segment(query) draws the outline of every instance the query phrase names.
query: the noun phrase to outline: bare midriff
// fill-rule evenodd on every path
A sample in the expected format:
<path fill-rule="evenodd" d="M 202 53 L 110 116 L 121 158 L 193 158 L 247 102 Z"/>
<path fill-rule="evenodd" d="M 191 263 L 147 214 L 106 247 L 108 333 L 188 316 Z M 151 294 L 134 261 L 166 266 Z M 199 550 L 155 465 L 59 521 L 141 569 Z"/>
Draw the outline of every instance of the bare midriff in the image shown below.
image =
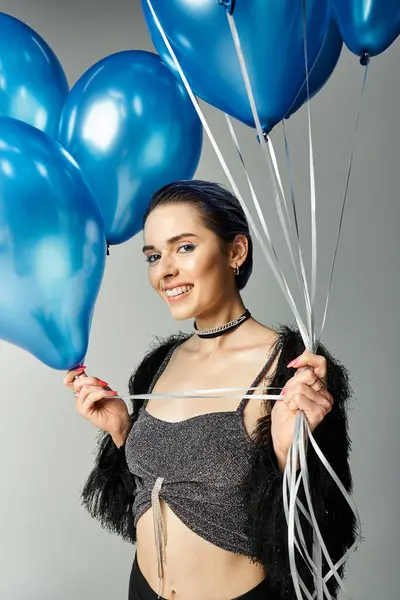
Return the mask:
<path fill-rule="evenodd" d="M 261 564 L 251 563 L 248 557 L 221 549 L 198 535 L 190 529 L 181 521 L 164 500 L 160 498 L 161 509 L 167 534 L 166 559 L 163 568 L 163 586 L 162 597 L 171 600 L 184 600 L 188 598 L 195 600 L 227 600 L 243 594 L 257 585 L 265 578 L 265 571 Z M 158 584 L 152 510 L 150 507 L 137 521 L 137 558 L 139 567 L 151 588 L 157 593 Z"/>

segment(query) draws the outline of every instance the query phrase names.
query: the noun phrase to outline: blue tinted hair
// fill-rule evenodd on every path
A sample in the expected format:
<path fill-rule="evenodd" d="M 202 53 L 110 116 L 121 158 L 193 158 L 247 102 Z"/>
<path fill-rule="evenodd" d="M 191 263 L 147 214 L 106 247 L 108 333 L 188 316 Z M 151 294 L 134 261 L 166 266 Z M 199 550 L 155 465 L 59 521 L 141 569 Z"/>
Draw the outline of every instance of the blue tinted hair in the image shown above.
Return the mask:
<path fill-rule="evenodd" d="M 222 251 L 226 252 L 226 245 L 232 242 L 236 235 L 241 234 L 247 237 L 248 243 L 248 252 L 245 262 L 241 265 L 239 273 L 235 278 L 236 284 L 239 290 L 244 288 L 251 274 L 253 266 L 253 245 L 246 216 L 237 198 L 220 184 L 199 180 L 186 180 L 169 183 L 154 193 L 143 219 L 143 228 L 149 214 L 158 206 L 176 203 L 185 203 L 193 206 L 201 217 L 205 226 L 216 234 L 222 242 L 221 247 Z"/>

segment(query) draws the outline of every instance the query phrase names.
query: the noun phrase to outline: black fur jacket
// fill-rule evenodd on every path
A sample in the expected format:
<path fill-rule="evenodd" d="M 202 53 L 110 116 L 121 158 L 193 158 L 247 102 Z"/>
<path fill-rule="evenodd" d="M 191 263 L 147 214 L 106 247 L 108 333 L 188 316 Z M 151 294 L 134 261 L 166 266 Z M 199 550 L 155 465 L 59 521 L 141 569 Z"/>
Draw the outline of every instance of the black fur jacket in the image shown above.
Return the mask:
<path fill-rule="evenodd" d="M 243 492 L 248 508 L 248 532 L 252 548 L 251 561 L 263 564 L 277 595 L 281 600 L 295 600 L 295 595 L 290 573 L 287 538 L 287 526 L 284 512 L 282 486 L 283 474 L 279 469 L 273 450 L 270 429 L 270 416 L 267 414 L 259 419 L 252 438 L 257 442 L 253 460 L 243 484 Z M 127 468 L 124 446 L 117 448 L 110 435 L 101 431 L 98 440 L 96 463 L 83 488 L 81 498 L 82 504 L 92 517 L 98 519 L 103 527 L 132 543 L 137 542 L 132 508 L 135 491 L 134 478 Z M 309 443 L 307 450 L 307 460 L 314 511 L 322 535 L 333 562 L 337 562 L 356 539 L 358 525 L 352 511 L 335 483 Z M 320 344 L 316 352 L 328 360 L 327 387 L 335 401 L 332 409 L 313 432 L 316 442 L 348 492 L 352 492 L 352 479 L 349 463 L 350 444 L 347 421 L 347 406 L 351 393 L 348 371 Z M 270 385 L 282 388 L 294 374 L 296 370 L 286 365 L 305 350 L 304 344 L 297 329 L 283 325 L 277 328 L 280 354 Z M 128 385 L 130 394 L 145 394 L 158 367 L 173 343 L 187 334 L 180 332 L 154 344 L 131 377 Z M 313 577 L 300 556 L 297 561 L 299 572 L 309 591 L 314 592 Z M 312 534 L 308 523 L 301 514 L 300 521 L 311 554 Z M 131 416 L 134 423 L 144 400 L 134 398 Z M 327 584 L 332 597 L 336 598 L 339 591 L 339 585 L 332 576 Z M 301 486 L 299 497 L 306 506 L 304 490 Z M 338 572 L 343 578 L 346 565 L 342 565 Z M 323 556 L 323 574 L 329 570 Z"/>

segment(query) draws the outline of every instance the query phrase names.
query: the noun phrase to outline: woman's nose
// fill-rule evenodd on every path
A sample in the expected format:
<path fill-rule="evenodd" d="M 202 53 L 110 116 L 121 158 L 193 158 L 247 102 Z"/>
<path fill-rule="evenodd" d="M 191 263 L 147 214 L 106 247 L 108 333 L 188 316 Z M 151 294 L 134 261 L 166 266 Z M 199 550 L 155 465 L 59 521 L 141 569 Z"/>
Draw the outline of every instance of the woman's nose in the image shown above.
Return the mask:
<path fill-rule="evenodd" d="M 161 257 L 158 264 L 159 268 L 159 273 L 160 279 L 164 279 L 166 277 L 171 276 L 175 276 L 178 271 L 177 265 L 176 265 L 171 257 L 165 256 L 167 257 Z"/>

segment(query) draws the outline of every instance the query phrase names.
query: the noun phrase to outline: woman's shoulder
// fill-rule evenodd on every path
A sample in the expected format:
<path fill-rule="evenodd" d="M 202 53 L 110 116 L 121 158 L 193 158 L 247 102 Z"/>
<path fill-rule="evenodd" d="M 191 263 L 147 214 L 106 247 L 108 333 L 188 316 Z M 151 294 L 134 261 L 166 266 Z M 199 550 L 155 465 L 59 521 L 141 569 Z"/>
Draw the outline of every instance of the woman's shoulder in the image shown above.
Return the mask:
<path fill-rule="evenodd" d="M 148 390 L 152 379 L 154 375 L 171 349 L 176 345 L 185 342 L 191 335 L 180 331 L 166 336 L 154 336 L 152 341 L 146 350 L 144 356 L 130 377 L 128 385 L 130 394 L 143 393 Z"/>
<path fill-rule="evenodd" d="M 270 346 L 272 350 L 276 347 L 280 349 L 281 353 L 292 352 L 303 352 L 305 348 L 301 335 L 296 325 L 289 324 L 265 325 L 257 321 L 255 321 L 251 334 L 251 338 L 256 346 L 265 347 L 266 344 Z"/>

